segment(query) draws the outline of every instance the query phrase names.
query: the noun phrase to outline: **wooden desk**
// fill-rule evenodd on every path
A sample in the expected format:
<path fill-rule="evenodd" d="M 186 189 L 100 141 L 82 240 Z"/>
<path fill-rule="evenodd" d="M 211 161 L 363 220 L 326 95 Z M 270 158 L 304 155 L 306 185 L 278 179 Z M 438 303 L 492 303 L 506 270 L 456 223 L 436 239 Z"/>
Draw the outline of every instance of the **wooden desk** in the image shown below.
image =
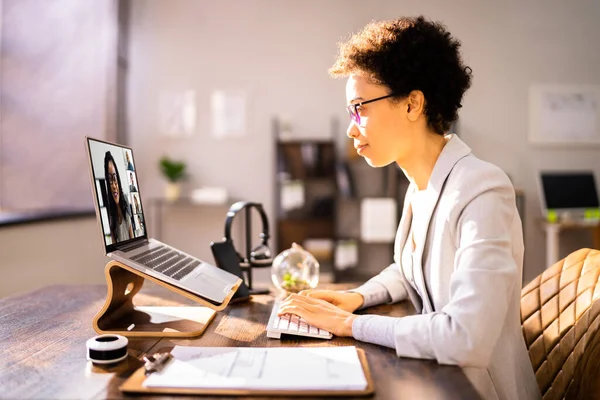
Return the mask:
<path fill-rule="evenodd" d="M 398 358 L 394 350 L 356 341 L 352 338 L 282 340 L 266 339 L 265 328 L 272 306 L 272 297 L 267 295 L 255 296 L 251 303 L 231 305 L 216 316 L 202 337 L 195 339 L 130 339 L 128 360 L 108 371 L 95 367 L 86 361 L 85 341 L 95 335 L 91 324 L 93 316 L 103 306 L 106 289 L 104 285 L 60 286 L 47 287 L 31 293 L 0 300 L 0 343 L 3 347 L 0 359 L 0 397 L 13 399 L 34 398 L 118 399 L 127 398 L 117 388 L 141 363 L 137 358 L 146 352 L 169 348 L 175 345 L 276 347 L 285 346 L 327 346 L 354 345 L 365 350 L 374 380 L 377 399 L 468 399 L 479 397 L 459 367 L 443 366 L 431 361 Z M 147 283 L 139 296 L 156 305 L 173 305 L 188 303 L 164 289 Z M 415 312 L 408 302 L 383 306 L 370 311 L 385 315 L 402 316 Z"/>

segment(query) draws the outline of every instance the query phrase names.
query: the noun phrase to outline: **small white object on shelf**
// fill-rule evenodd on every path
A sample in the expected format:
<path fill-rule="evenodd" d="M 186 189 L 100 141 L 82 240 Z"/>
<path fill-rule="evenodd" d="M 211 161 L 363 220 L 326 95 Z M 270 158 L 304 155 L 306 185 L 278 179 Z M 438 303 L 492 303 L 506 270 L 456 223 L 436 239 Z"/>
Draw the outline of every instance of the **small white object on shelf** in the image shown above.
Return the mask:
<path fill-rule="evenodd" d="M 286 181 L 282 183 L 280 196 L 281 208 L 286 211 L 289 211 L 300 208 L 304 205 L 305 199 L 305 190 L 303 181 L 299 180 L 293 180 L 291 181 Z"/>
<path fill-rule="evenodd" d="M 190 197 L 191 202 L 198 204 L 222 204 L 227 202 L 228 196 L 227 189 L 222 187 L 204 187 L 193 190 Z"/>
<path fill-rule="evenodd" d="M 335 248 L 335 268 L 338 270 L 345 270 L 357 266 L 358 262 L 358 244 L 356 240 L 352 239 L 348 239 L 346 240 L 339 240 Z"/>
<path fill-rule="evenodd" d="M 394 241 L 395 236 L 398 224 L 397 218 L 396 201 L 394 198 L 364 198 L 361 203 L 361 237 L 364 242 L 371 243 L 389 243 Z"/>

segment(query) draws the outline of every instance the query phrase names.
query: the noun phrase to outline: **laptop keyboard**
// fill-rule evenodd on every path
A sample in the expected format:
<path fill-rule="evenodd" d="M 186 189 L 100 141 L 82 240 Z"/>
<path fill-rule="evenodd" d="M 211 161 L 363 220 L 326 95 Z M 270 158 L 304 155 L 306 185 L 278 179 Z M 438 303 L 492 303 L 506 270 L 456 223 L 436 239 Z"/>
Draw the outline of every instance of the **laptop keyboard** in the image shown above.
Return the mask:
<path fill-rule="evenodd" d="M 141 253 L 131 258 L 133 260 L 147 267 L 172 278 L 176 280 L 181 280 L 195 269 L 201 262 L 194 258 L 174 250 L 165 246 L 159 246 L 150 250 Z"/>

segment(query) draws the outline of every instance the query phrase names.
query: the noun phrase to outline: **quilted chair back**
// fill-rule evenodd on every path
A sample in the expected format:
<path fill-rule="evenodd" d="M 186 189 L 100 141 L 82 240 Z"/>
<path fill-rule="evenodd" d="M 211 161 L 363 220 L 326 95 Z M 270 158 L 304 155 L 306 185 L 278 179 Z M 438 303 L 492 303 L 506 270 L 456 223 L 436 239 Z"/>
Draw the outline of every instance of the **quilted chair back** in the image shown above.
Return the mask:
<path fill-rule="evenodd" d="M 600 262 L 600 250 L 581 249 L 569 255 L 546 270 L 523 289 L 521 295 L 521 321 L 525 340 L 543 399 L 592 399 L 600 398 Z"/>

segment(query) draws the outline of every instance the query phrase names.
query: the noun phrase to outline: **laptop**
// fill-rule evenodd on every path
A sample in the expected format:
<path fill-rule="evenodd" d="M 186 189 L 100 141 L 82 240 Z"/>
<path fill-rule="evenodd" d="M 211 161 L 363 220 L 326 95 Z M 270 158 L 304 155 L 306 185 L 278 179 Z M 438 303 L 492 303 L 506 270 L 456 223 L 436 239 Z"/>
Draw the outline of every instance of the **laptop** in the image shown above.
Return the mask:
<path fill-rule="evenodd" d="M 147 227 L 148 218 L 143 205 L 140 185 L 136 175 L 138 171 L 132 149 L 125 146 L 86 137 L 86 147 L 88 155 L 92 188 L 96 213 L 102 237 L 102 243 L 106 256 L 167 283 L 195 294 L 215 305 L 220 305 L 234 286 L 240 281 L 239 277 L 166 244 L 152 238 L 148 238 Z"/>
<path fill-rule="evenodd" d="M 561 220 L 584 221 L 586 210 L 597 209 L 600 207 L 594 174 L 592 171 L 568 171 L 560 172 L 542 171 L 539 175 L 540 195 L 543 215 L 547 220 L 549 212 L 553 212 L 557 220 Z"/>

